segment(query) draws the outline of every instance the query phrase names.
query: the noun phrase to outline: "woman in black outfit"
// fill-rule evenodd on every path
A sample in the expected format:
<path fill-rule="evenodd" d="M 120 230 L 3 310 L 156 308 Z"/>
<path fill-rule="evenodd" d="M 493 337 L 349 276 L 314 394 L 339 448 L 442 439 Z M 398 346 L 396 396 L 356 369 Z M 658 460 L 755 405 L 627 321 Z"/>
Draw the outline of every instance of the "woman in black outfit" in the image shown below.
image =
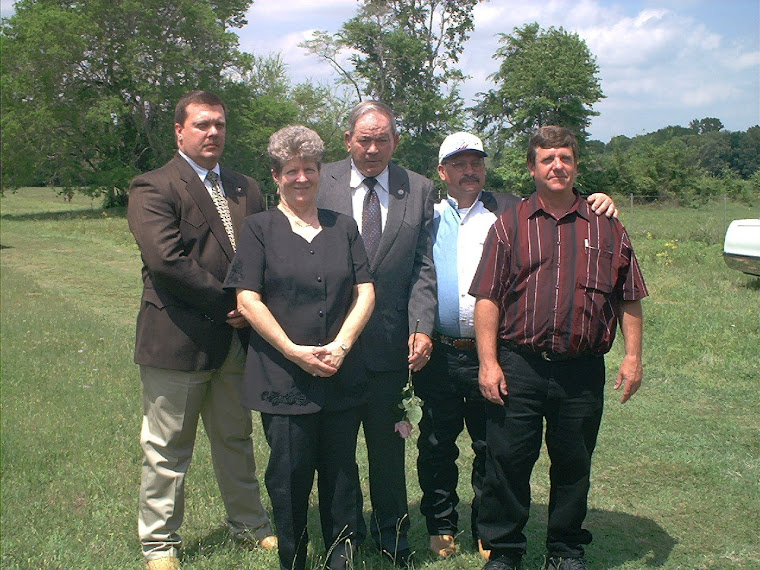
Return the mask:
<path fill-rule="evenodd" d="M 324 541 L 327 552 L 326 563 L 331 570 L 345 569 L 365 535 L 360 484 L 355 456 L 361 405 L 365 403 L 366 379 L 359 347 L 353 347 L 374 307 L 374 293 L 363 243 L 353 218 L 315 207 L 324 144 L 315 132 L 303 126 L 289 126 L 271 135 L 268 150 L 280 200 L 278 208 L 252 215 L 245 220 L 225 286 L 236 289 L 238 308 L 255 329 L 249 344 L 242 404 L 251 409 L 260 411 L 266 437 L 271 450 L 266 477 L 279 543 L 281 570 L 305 569 L 308 538 L 306 527 L 308 506 L 315 470 L 318 474 L 319 510 Z"/>

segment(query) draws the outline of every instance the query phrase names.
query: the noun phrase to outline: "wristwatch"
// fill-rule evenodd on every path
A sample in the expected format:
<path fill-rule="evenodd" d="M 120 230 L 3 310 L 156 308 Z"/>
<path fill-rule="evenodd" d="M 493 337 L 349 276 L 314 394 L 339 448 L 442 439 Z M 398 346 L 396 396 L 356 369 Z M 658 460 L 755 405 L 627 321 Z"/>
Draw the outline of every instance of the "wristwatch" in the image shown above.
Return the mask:
<path fill-rule="evenodd" d="M 339 346 L 343 350 L 344 354 L 344 355 L 348 353 L 349 349 L 349 347 L 343 342 L 341 342 Z"/>

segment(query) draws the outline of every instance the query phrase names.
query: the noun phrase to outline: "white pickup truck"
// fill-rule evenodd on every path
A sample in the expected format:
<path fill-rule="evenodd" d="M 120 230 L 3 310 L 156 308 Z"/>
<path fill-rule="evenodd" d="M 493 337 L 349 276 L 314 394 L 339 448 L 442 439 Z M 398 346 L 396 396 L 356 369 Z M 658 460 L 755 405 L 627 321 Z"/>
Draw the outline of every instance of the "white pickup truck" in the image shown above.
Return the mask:
<path fill-rule="evenodd" d="M 760 276 L 760 218 L 756 219 L 740 219 L 732 221 L 727 230 L 724 243 L 724 259 L 729 268 L 735 269 L 751 275 Z"/>

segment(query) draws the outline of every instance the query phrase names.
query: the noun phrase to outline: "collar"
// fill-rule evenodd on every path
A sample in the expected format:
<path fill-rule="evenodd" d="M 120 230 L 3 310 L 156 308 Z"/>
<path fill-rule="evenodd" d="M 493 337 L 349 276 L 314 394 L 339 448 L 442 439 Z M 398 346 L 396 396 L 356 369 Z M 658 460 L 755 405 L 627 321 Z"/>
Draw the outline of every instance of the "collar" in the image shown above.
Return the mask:
<path fill-rule="evenodd" d="M 178 150 L 178 154 L 184 158 L 195 171 L 201 180 L 204 184 L 209 169 L 204 168 L 199 165 L 184 153 L 180 150 Z M 221 180 L 220 167 L 218 163 L 210 170 L 219 175 Z"/>
<path fill-rule="evenodd" d="M 447 193 L 447 201 L 455 210 L 464 209 L 459 206 L 458 200 Z M 471 209 L 476 203 L 482 199 L 483 191 L 481 190 L 473 202 L 473 203 L 467 210 Z"/>
<path fill-rule="evenodd" d="M 446 201 L 460 219 L 464 219 L 472 212 L 478 208 L 479 202 L 482 202 L 483 191 L 481 190 L 476 198 L 473 202 L 471 206 L 466 208 L 460 208 L 457 199 L 448 194 L 447 195 Z"/>
<path fill-rule="evenodd" d="M 353 191 L 359 187 L 362 186 L 363 182 L 366 177 L 360 172 L 354 163 L 353 159 L 351 159 L 351 170 L 349 186 Z M 379 187 L 389 193 L 389 168 L 387 165 L 386 168 L 379 174 L 375 177 L 378 183 L 375 190 Z"/>
<path fill-rule="evenodd" d="M 544 209 L 536 191 L 532 195 L 525 200 L 526 204 L 525 214 L 527 219 L 531 218 L 536 216 L 539 211 L 553 217 L 548 211 Z M 576 188 L 573 188 L 574 200 L 572 205 L 562 218 L 570 215 L 574 213 L 587 220 L 589 220 L 588 208 L 582 207 L 584 200 L 582 200 Z"/>

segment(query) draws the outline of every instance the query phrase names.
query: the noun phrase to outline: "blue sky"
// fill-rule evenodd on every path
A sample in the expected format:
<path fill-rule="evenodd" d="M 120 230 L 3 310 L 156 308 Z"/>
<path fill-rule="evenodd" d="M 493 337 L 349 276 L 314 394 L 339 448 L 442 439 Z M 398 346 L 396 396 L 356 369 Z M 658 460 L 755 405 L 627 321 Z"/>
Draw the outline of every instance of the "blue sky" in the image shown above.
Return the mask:
<path fill-rule="evenodd" d="M 577 34 L 586 41 L 599 66 L 601 85 L 606 97 L 594 106 L 601 114 L 593 120 L 590 130 L 592 137 L 606 142 L 615 135 L 635 136 L 670 125 L 686 125 L 694 118 L 718 117 L 729 130 L 743 130 L 760 123 L 760 0 L 542 0 L 490 0 L 479 5 L 475 12 L 475 30 L 463 50 L 460 66 L 469 77 L 461 91 L 470 105 L 475 95 L 492 87 L 487 78 L 498 66 L 492 56 L 498 46 L 496 33 L 511 33 L 514 27 L 536 21 L 544 28 L 561 26 Z M 317 29 L 334 32 L 356 12 L 357 0 L 256 0 L 246 16 L 250 24 L 238 31 L 241 50 L 258 54 L 281 53 L 293 82 L 310 79 L 329 84 L 336 78 L 329 65 L 306 53 L 297 45 Z M 2 15 L 8 15 L 12 1 L 2 0 Z"/>

